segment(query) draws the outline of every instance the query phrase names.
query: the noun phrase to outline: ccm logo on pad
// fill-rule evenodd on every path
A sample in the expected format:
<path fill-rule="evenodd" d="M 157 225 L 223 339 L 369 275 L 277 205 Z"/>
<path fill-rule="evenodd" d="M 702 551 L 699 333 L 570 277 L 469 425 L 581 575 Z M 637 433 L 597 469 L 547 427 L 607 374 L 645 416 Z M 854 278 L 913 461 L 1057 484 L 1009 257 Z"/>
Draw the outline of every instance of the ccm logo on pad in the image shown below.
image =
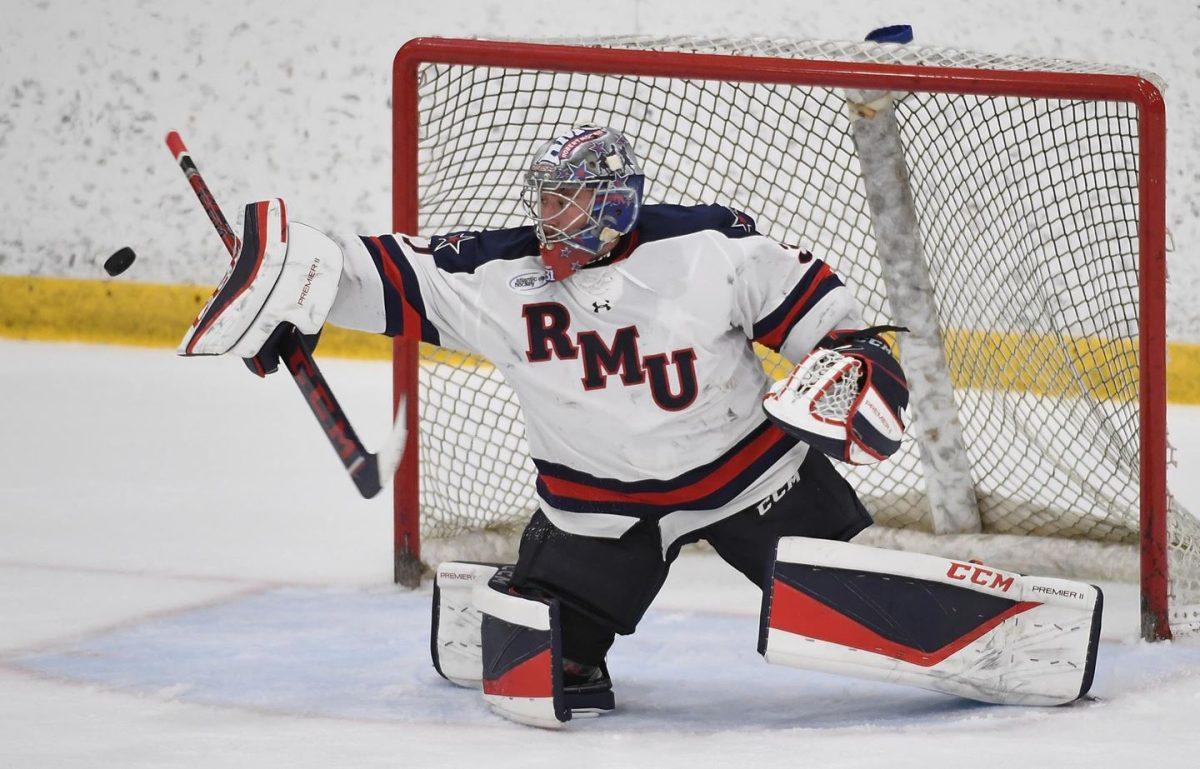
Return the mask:
<path fill-rule="evenodd" d="M 964 581 L 968 581 L 974 584 L 1007 592 L 1013 583 L 1014 577 L 990 570 L 978 565 L 952 562 L 946 574 L 948 578 Z"/>

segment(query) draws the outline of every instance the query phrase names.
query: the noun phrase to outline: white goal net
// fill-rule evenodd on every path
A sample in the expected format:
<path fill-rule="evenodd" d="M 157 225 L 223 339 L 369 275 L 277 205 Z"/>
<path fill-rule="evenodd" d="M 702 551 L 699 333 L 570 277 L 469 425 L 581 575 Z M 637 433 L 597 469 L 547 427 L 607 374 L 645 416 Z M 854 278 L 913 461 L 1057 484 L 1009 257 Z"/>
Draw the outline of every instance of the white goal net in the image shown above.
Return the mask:
<path fill-rule="evenodd" d="M 417 70 L 417 113 L 395 118 L 417 122 L 417 218 L 420 234 L 526 225 L 519 201 L 520 176 L 535 144 L 576 122 L 606 123 L 629 136 L 646 169 L 648 203 L 722 203 L 751 213 L 762 233 L 782 243 L 802 245 L 829 263 L 865 305 L 869 323 L 900 323 L 883 228 L 894 227 L 873 197 L 856 121 L 891 111 L 901 148 L 902 180 L 916 220 L 914 246 L 927 273 L 930 305 L 951 415 L 917 404 L 913 435 L 940 419 L 957 422 L 970 507 L 980 531 L 971 541 L 1017 542 L 997 564 L 1090 576 L 1135 577 L 1143 495 L 1142 418 L 1147 407 L 1141 386 L 1166 387 L 1141 369 L 1143 208 L 1138 106 L 1130 101 L 1046 85 L 1047 97 L 971 93 L 958 71 L 1129 74 L 1129 70 L 908 46 L 720 39 L 632 38 L 579 42 L 609 50 L 690 52 L 923 67 L 921 90 L 893 89 L 891 97 L 863 88 L 717 78 L 565 71 L 519 64 L 422 63 Z M 420 535 L 427 554 L 451 552 L 438 543 L 506 537 L 535 509 L 534 472 L 523 439 L 521 407 L 488 362 L 450 351 L 424 347 L 420 369 Z M 931 445 L 913 437 L 891 461 L 866 469 L 841 466 L 890 542 L 973 528 L 945 524 L 930 493 Z M 1167 525 L 1173 626 L 1179 631 L 1200 620 L 1192 605 L 1200 592 L 1200 525 L 1170 500 Z M 761 349 L 767 372 L 782 376 L 789 363 Z"/>

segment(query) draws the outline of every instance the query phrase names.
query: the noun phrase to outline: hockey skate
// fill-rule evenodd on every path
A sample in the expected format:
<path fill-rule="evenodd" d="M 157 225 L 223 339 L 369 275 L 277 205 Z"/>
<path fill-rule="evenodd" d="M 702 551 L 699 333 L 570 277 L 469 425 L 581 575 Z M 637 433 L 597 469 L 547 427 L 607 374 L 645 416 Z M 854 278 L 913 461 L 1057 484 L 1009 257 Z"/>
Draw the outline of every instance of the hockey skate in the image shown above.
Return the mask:
<path fill-rule="evenodd" d="M 615 700 L 610 677 L 606 665 L 595 666 L 578 663 L 568 659 L 563 660 L 563 696 L 574 717 L 588 717 L 602 715 L 615 709 Z"/>

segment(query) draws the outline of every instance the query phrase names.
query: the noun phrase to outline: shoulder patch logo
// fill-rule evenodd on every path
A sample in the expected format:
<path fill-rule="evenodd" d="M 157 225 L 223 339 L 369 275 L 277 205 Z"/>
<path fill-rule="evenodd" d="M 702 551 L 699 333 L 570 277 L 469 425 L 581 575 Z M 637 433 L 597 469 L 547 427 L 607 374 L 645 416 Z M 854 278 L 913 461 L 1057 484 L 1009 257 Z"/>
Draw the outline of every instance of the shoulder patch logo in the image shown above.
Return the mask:
<path fill-rule="evenodd" d="M 509 285 L 512 290 L 519 293 L 533 293 L 545 287 L 550 281 L 549 271 L 543 270 L 523 272 L 510 279 Z"/>
<path fill-rule="evenodd" d="M 754 228 L 754 222 L 748 215 L 740 211 L 727 207 L 725 208 L 732 214 L 733 221 L 726 225 L 732 229 L 739 229 L 746 233 L 752 232 Z"/>
<path fill-rule="evenodd" d="M 461 244 L 466 241 L 475 240 L 475 236 L 463 232 L 444 236 L 435 236 L 434 240 L 439 242 L 433 248 L 434 251 L 439 251 L 445 248 L 451 248 L 455 254 L 460 254 Z"/>

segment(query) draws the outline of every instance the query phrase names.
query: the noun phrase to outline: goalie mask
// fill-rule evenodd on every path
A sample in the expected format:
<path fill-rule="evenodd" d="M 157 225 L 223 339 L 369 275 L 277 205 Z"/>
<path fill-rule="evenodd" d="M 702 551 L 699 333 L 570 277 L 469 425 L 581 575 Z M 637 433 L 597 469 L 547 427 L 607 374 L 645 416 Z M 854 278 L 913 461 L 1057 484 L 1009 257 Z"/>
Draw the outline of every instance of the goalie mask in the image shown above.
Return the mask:
<path fill-rule="evenodd" d="M 579 125 L 539 147 L 524 178 L 522 201 L 529 216 L 534 220 L 542 261 L 554 280 L 563 280 L 599 256 L 606 247 L 633 229 L 640 209 L 644 179 L 629 141 L 617 130 L 595 125 Z"/>

